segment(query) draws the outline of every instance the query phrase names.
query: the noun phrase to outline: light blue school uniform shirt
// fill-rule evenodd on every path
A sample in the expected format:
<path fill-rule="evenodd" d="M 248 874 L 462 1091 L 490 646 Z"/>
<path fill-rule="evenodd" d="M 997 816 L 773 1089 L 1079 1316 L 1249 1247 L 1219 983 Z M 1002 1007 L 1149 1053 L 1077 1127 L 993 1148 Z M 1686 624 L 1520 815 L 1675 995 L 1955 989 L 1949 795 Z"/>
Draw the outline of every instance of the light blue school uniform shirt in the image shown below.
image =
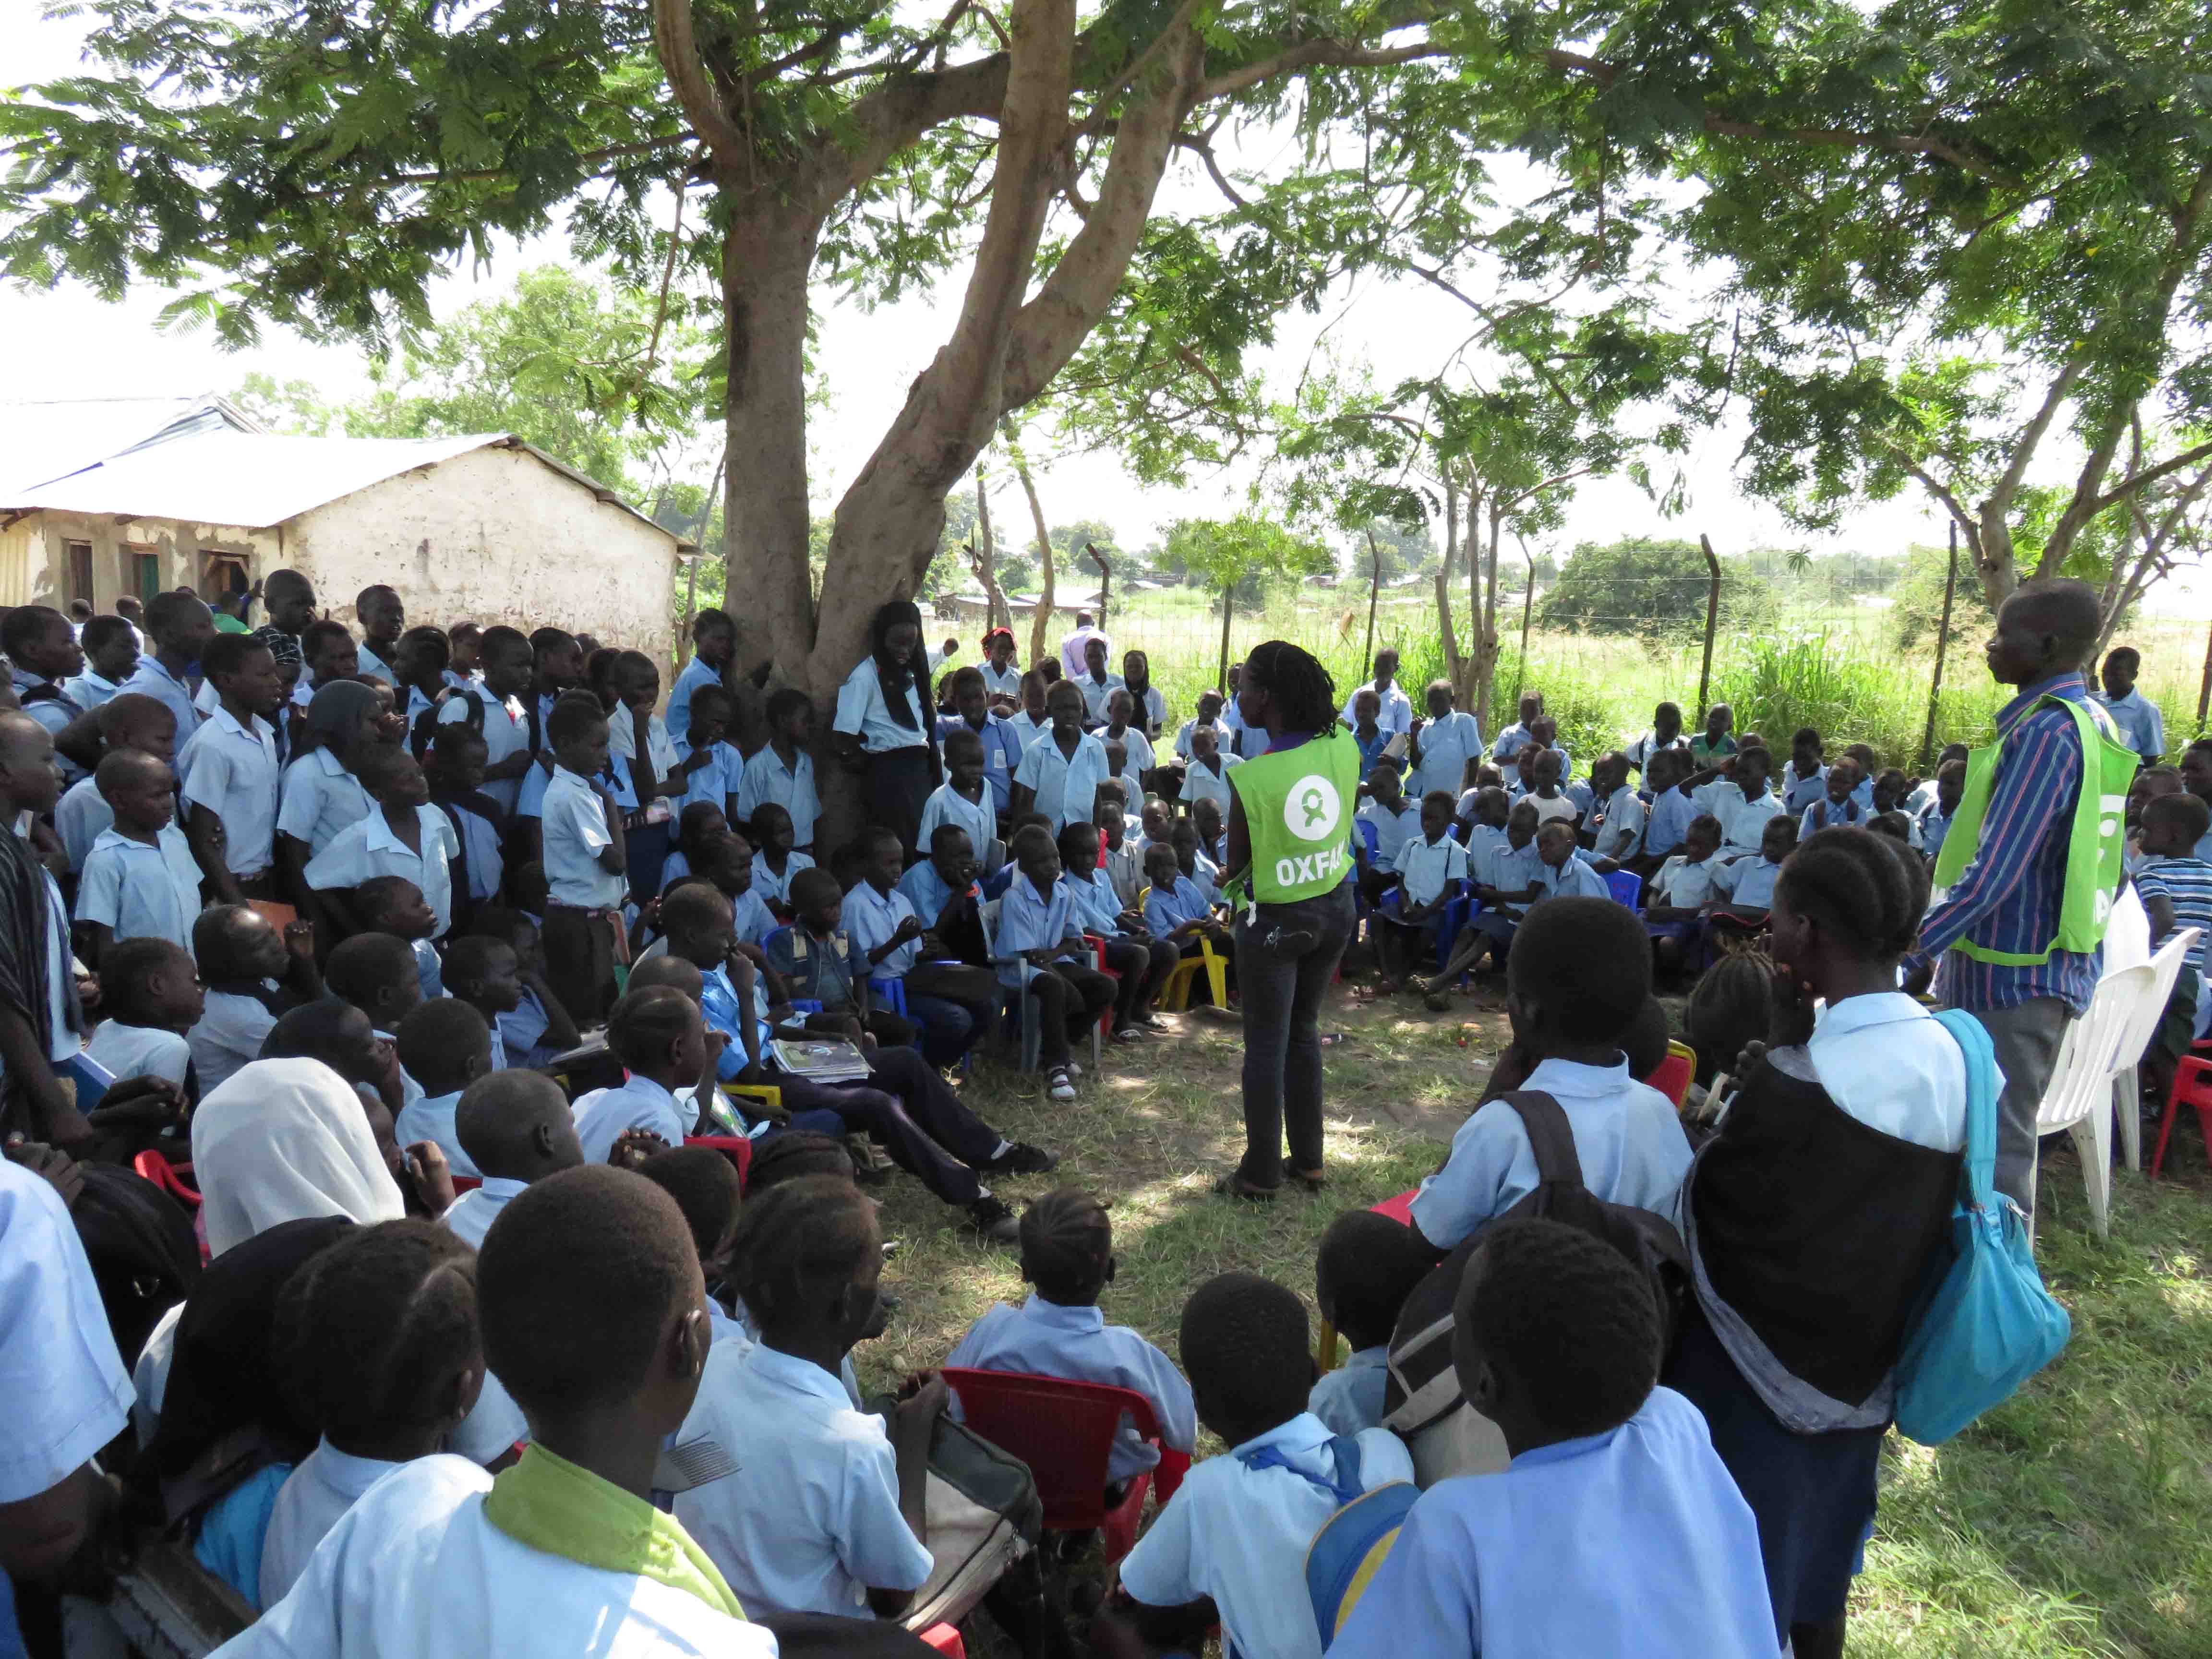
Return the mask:
<path fill-rule="evenodd" d="M 413 882 L 422 894 L 435 921 L 434 937 L 443 937 L 452 925 L 453 896 L 450 861 L 460 853 L 459 837 L 441 809 L 426 803 L 416 807 L 421 847 L 420 854 L 406 846 L 393 831 L 380 807 L 343 830 L 308 861 L 302 873 L 308 886 L 319 890 L 353 888 L 378 876 L 398 876 Z"/>
<path fill-rule="evenodd" d="M 1510 838 L 1504 828 L 1471 823 L 1466 831 L 1468 875 L 1477 883 L 1494 886 L 1498 884 L 1492 878 L 1495 857 L 1510 848 Z"/>
<path fill-rule="evenodd" d="M 86 860 L 77 890 L 75 921 L 108 926 L 116 939 L 146 937 L 163 938 L 191 952 L 192 926 L 202 911 L 201 872 L 185 836 L 173 823 L 163 827 L 152 845 L 135 839 L 112 827 L 100 834 Z"/>
<path fill-rule="evenodd" d="M 740 942 L 759 945 L 780 925 L 762 896 L 757 879 L 732 901 L 736 936 Z"/>
<path fill-rule="evenodd" d="M 1218 770 L 1193 757 L 1183 771 L 1182 797 L 1186 805 L 1194 806 L 1199 799 L 1214 799 L 1227 820 L 1235 792 L 1228 774 L 1243 763 L 1241 757 L 1222 750 L 1216 752 L 1215 759 Z"/>
<path fill-rule="evenodd" d="M 1869 814 L 1854 798 L 1848 798 L 1840 804 L 1823 797 L 1805 806 L 1799 817 L 1799 836 L 1802 841 L 1824 828 L 1857 825 Z"/>
<path fill-rule="evenodd" d="M 1030 878 L 1018 873 L 1000 902 L 997 932 L 993 948 L 995 956 L 1014 957 L 1019 951 L 1064 945 L 1071 948 L 1061 954 L 1071 954 L 1080 941 L 1080 929 L 1074 918 L 1072 896 L 1062 884 L 1055 881 L 1048 895 L 1040 896 Z M 1026 961 L 1014 960 L 999 965 L 1000 981 L 1011 988 L 1022 988 L 1042 969 Z"/>
<path fill-rule="evenodd" d="M 620 908 L 627 890 L 626 875 L 605 870 L 597 855 L 611 843 L 602 800 L 589 781 L 563 767 L 556 766 L 542 799 L 542 858 L 550 902 L 574 907 L 595 908 Z"/>
<path fill-rule="evenodd" d="M 1433 842 L 1418 835 L 1406 841 L 1398 852 L 1396 865 L 1407 903 L 1424 904 L 1433 902 L 1450 886 L 1467 878 L 1469 867 L 1466 848 L 1447 832 Z"/>
<path fill-rule="evenodd" d="M 484 1176 L 479 1187 L 459 1196 L 440 1218 L 440 1224 L 475 1248 L 479 1248 L 491 1224 L 511 1200 L 527 1188 L 528 1182 L 509 1178 Z"/>
<path fill-rule="evenodd" d="M 461 1091 L 457 1091 L 439 1096 L 423 1097 L 404 1107 L 395 1121 L 394 1130 L 398 1143 L 404 1147 L 424 1141 L 435 1142 L 443 1152 L 454 1175 L 476 1178 L 480 1173 L 459 1144 L 455 1127 L 456 1111 Z"/>
<path fill-rule="evenodd" d="M 271 865 L 282 774 L 272 727 L 258 715 L 252 716 L 250 727 L 220 708 L 191 735 L 179 756 L 179 798 L 185 806 L 204 805 L 218 816 L 225 830 L 227 868 L 234 875 L 249 878 L 264 872 Z"/>
<path fill-rule="evenodd" d="M 63 693 L 81 708 L 88 711 L 97 709 L 120 692 L 123 684 L 107 679 L 88 668 L 84 672 L 61 683 Z"/>
<path fill-rule="evenodd" d="M 1122 933 L 1120 918 L 1122 907 L 1103 867 L 1093 870 L 1087 877 L 1079 877 L 1071 871 L 1064 871 L 1060 880 L 1071 896 L 1076 922 L 1085 930 L 1110 939 Z"/>
<path fill-rule="evenodd" d="M 1608 856 L 1624 859 L 1633 856 L 1638 852 L 1647 817 L 1646 805 L 1634 787 L 1624 784 L 1607 797 L 1602 808 L 1601 821 L 1595 834 L 1597 845 Z M 1625 830 L 1629 837 L 1625 846 L 1620 845 L 1620 836 Z"/>
<path fill-rule="evenodd" d="M 988 696 L 994 698 L 1002 696 L 1014 698 L 1018 702 L 1024 672 L 1018 664 L 1011 664 L 1002 671 L 987 659 L 979 667 Z"/>
<path fill-rule="evenodd" d="M 1612 896 L 1604 878 L 1580 857 L 1571 857 L 1557 870 L 1539 862 L 1540 872 L 1538 878 L 1545 899 L 1576 896 L 1608 898 Z"/>
<path fill-rule="evenodd" d="M 98 1285 L 69 1210 L 50 1182 L 13 1163 L 0 1162 L 0 1396 L 8 1401 L 8 1434 L 0 1445 L 0 1504 L 22 1503 L 60 1484 L 128 1427 L 136 1391 L 112 1338 Z M 0 1654 L 22 1652 L 9 1578 L 0 1573 Z"/>
<path fill-rule="evenodd" d="M 1139 1601 L 1156 1607 L 1178 1607 L 1207 1595 L 1215 1601 L 1224 1637 L 1245 1659 L 1321 1659 L 1322 1647 L 1304 1577 L 1305 1554 L 1314 1537 L 1339 1506 L 1329 1483 L 1335 1474 L 1330 1431 L 1311 1413 L 1302 1413 L 1273 1429 L 1197 1465 L 1121 1565 L 1121 1584 Z M 1395 1434 L 1376 1428 L 1356 1436 L 1363 1489 L 1414 1478 L 1411 1456 Z"/>
<path fill-rule="evenodd" d="M 933 865 L 927 860 L 908 867 L 897 884 L 897 890 L 905 896 L 918 917 L 933 927 L 946 906 L 956 896 L 955 890 L 939 875 Z M 966 890 L 971 896 L 977 890 L 972 883 Z"/>
<path fill-rule="evenodd" d="M 590 1091 L 577 1099 L 571 1107 L 575 1127 L 586 1164 L 605 1164 L 617 1139 L 633 1128 L 650 1130 L 672 1147 L 681 1146 L 689 1126 L 679 1111 L 672 1093 L 651 1079 L 633 1073 L 623 1085 Z"/>
<path fill-rule="evenodd" d="M 476 902 L 489 902 L 498 891 L 503 879 L 504 862 L 499 826 L 481 812 L 472 810 L 461 799 L 431 803 L 446 817 L 459 841 L 468 898 Z"/>
<path fill-rule="evenodd" d="M 1954 815 L 1943 812 L 1937 803 L 1931 802 L 1922 811 L 1917 820 L 1921 848 L 1925 857 L 1932 862 L 1940 854 Z"/>
<path fill-rule="evenodd" d="M 1173 885 L 1164 890 L 1154 884 L 1145 899 L 1144 915 L 1146 928 L 1157 938 L 1165 939 L 1174 929 L 1187 923 L 1208 918 L 1210 907 L 1204 890 L 1191 877 L 1178 875 Z"/>
<path fill-rule="evenodd" d="M 356 665 L 362 676 L 379 678 L 396 687 L 398 683 L 396 670 L 376 652 L 364 635 L 356 646 Z"/>
<path fill-rule="evenodd" d="M 1127 689 L 1123 676 L 1109 672 L 1103 681 L 1096 680 L 1087 672 L 1074 678 L 1073 682 L 1085 696 L 1087 720 L 1095 723 L 1103 723 L 1107 719 L 1107 706 L 1113 691 Z"/>
<path fill-rule="evenodd" d="M 1647 856 L 1661 856 L 1673 853 L 1680 846 L 1688 825 L 1702 809 L 1676 787 L 1656 794 L 1646 813 L 1643 852 Z"/>
<path fill-rule="evenodd" d="M 1358 821 L 1373 823 L 1376 831 L 1376 845 L 1370 866 L 1378 872 L 1389 872 L 1395 870 L 1398 852 L 1407 841 L 1420 836 L 1420 816 L 1418 808 L 1409 804 L 1394 813 L 1371 799 L 1355 815 Z"/>
<path fill-rule="evenodd" d="M 182 678 L 168 671 L 152 653 L 142 654 L 135 673 L 119 688 L 119 691 L 151 696 L 168 707 L 176 720 L 175 741 L 179 752 L 202 721 L 202 714 L 193 701 L 191 690 Z"/>
<path fill-rule="evenodd" d="M 1170 1449 L 1188 1453 L 1194 1446 L 1197 1425 L 1192 1393 L 1187 1382 L 1166 1355 L 1129 1327 L 1109 1325 L 1097 1305 L 1067 1306 L 1033 1293 L 1018 1307 L 1000 1302 L 973 1324 L 943 1364 L 948 1367 L 1030 1374 L 1125 1389 L 1145 1396 L 1158 1419 L 1162 1443 Z M 1116 1484 L 1157 1467 L 1160 1458 L 1125 1416 L 1109 1457 L 1108 1480 Z"/>
<path fill-rule="evenodd" d="M 1492 850 L 1490 860 L 1490 878 L 1486 884 L 1505 895 L 1524 892 L 1533 887 L 1539 890 L 1539 897 L 1551 890 L 1548 868 L 1542 864 L 1536 841 L 1533 838 L 1521 848 L 1512 848 L 1509 838 Z M 1532 901 L 1503 901 L 1496 907 L 1509 917 L 1524 916 Z"/>
<path fill-rule="evenodd" d="M 696 803 L 709 804 L 719 811 L 726 809 L 730 797 L 737 793 L 742 781 L 744 762 L 736 750 L 726 744 L 713 744 L 708 759 L 700 768 L 684 775 L 687 784 L 686 791 L 671 802 L 674 811 L 679 814 L 684 807 Z M 691 757 L 691 749 L 680 733 L 672 738 L 672 748 L 677 765 L 671 775 Z"/>
<path fill-rule="evenodd" d="M 855 1410 L 839 1376 L 811 1363 L 763 1344 L 744 1351 L 732 1342 L 711 1348 L 696 1398 L 678 1438 L 708 1437 L 740 1454 L 734 1474 L 677 1495 L 675 1516 L 717 1566 L 750 1614 L 809 1612 L 867 1620 L 866 1589 L 915 1590 L 928 1579 L 933 1559 L 901 1514 L 896 1455 L 883 1419 Z"/>
<path fill-rule="evenodd" d="M 1504 1472 L 1443 1480 L 1418 1498 L 1388 1557 L 1329 1650 L 1334 1659 L 1439 1659 L 1448 1656 L 1638 1656 L 1639 1659 L 1772 1659 L 1778 1643 L 1755 1518 L 1715 1449 L 1702 1413 L 1681 1395 L 1656 1387 L 1633 1416 L 1613 1430 L 1522 1452 Z"/>
<path fill-rule="evenodd" d="M 1829 768 L 1821 765 L 1810 777 L 1799 779 L 1792 764 L 1786 764 L 1774 781 L 1780 787 L 1784 810 L 1793 816 L 1801 814 L 1815 801 L 1825 797 Z"/>
<path fill-rule="evenodd" d="M 865 955 L 886 944 L 906 918 L 921 919 L 912 903 L 896 885 L 887 893 L 879 892 L 866 879 L 858 883 L 845 895 L 842 921 L 856 948 Z M 899 946 L 867 971 L 870 977 L 902 978 L 918 959 L 921 946 L 917 939 Z"/>
<path fill-rule="evenodd" d="M 1592 1066 L 1552 1058 L 1540 1061 L 1521 1087 L 1550 1093 L 1569 1118 L 1586 1188 L 1602 1200 L 1648 1209 L 1678 1224 L 1680 1190 L 1691 1162 L 1691 1150 L 1674 1105 L 1661 1093 L 1631 1077 L 1626 1055 L 1609 1066 Z M 1539 1180 L 1536 1161 L 1521 1119 L 1510 1107 L 1494 1101 L 1480 1107 L 1457 1129 L 1444 1167 L 1423 1182 L 1412 1204 L 1412 1217 L 1428 1243 L 1449 1250 L 1535 1189 Z"/>
<path fill-rule="evenodd" d="M 469 726 L 473 708 L 481 710 L 480 729 L 487 748 L 487 764 L 495 766 L 530 749 L 529 724 L 522 704 L 512 697 L 502 702 L 478 684 L 470 681 L 440 707 L 437 724 Z M 488 781 L 480 787 L 508 813 L 515 811 L 523 781 L 522 778 Z"/>
<path fill-rule="evenodd" d="M 1741 788 L 1730 782 L 1715 794 L 1711 810 L 1723 829 L 1723 849 L 1735 848 L 1756 853 L 1759 848 L 1766 823 L 1784 811 L 1780 799 L 1771 790 L 1758 799 L 1746 799 Z"/>
<path fill-rule="evenodd" d="M 1307 1409 L 1335 1435 L 1352 1436 L 1382 1427 L 1388 1375 L 1388 1344 L 1353 1352 L 1344 1364 L 1322 1375 L 1310 1391 Z"/>
<path fill-rule="evenodd" d="M 972 801 L 959 794 L 950 781 L 939 786 L 927 799 L 920 822 L 916 849 L 926 861 L 930 852 L 933 835 L 939 825 L 951 823 L 967 831 L 979 860 L 997 835 L 992 793 L 987 786 L 980 791 L 981 799 Z"/>
<path fill-rule="evenodd" d="M 751 1019 L 757 1041 L 764 1047 L 771 1034 L 765 975 L 757 975 L 750 1002 L 740 997 L 725 965 L 718 964 L 713 970 L 702 973 L 702 1012 L 708 1028 L 724 1032 L 730 1039 L 718 1061 L 718 1077 L 726 1083 L 737 1081 L 746 1066 L 743 1020 Z"/>
<path fill-rule="evenodd" d="M 1092 821 L 1097 787 L 1109 775 L 1105 749 L 1094 734 L 1080 733 L 1073 756 L 1063 756 L 1056 739 L 1049 735 L 1024 750 L 1014 780 L 1035 791 L 1033 810 L 1052 819 L 1055 830 L 1071 823 L 1087 823 Z"/>
<path fill-rule="evenodd" d="M 1739 858 L 1721 867 L 1713 878 L 1714 886 L 1736 906 L 1755 909 L 1771 908 L 1781 865 L 1762 856 Z"/>
<path fill-rule="evenodd" d="M 702 685 L 722 685 L 721 673 L 717 669 L 703 662 L 696 652 L 677 678 L 666 704 L 665 726 L 678 744 L 688 744 L 691 700 L 696 690 Z"/>
<path fill-rule="evenodd" d="M 1397 681 L 1394 680 L 1388 688 L 1377 692 L 1380 705 L 1377 724 L 1381 730 L 1395 734 L 1409 732 L 1413 714 L 1413 702 Z M 1340 711 L 1340 718 L 1346 726 L 1356 726 L 1353 710 L 1360 691 L 1377 690 L 1373 681 L 1355 688 Z"/>
<path fill-rule="evenodd" d="M 763 745 L 744 762 L 739 777 L 737 806 L 739 821 L 749 822 L 763 802 L 781 805 L 793 819 L 794 848 L 811 847 L 820 813 L 812 757 L 801 750 L 793 765 L 787 768 L 771 744 Z"/>
<path fill-rule="evenodd" d="M 2116 700 L 2098 690 L 2089 694 L 2110 712 L 2125 744 L 2138 754 L 2145 765 L 2159 763 L 2166 750 L 2166 742 L 2161 710 L 2136 689 L 2132 689 L 2124 696 Z"/>
<path fill-rule="evenodd" d="M 1699 908 L 1710 902 L 1719 890 L 1717 876 L 1726 867 L 1717 855 L 1693 863 L 1684 853 L 1668 857 L 1654 877 L 1644 896 L 1646 908 L 1656 904 L 1666 908 L 1686 909 Z"/>
<path fill-rule="evenodd" d="M 330 750 L 317 748 L 293 761 L 282 775 L 276 830 L 307 845 L 311 854 L 323 850 L 343 828 L 377 811 L 365 788 Z"/>
<path fill-rule="evenodd" d="M 1017 739 L 1024 753 L 1051 729 L 1049 716 L 1034 720 L 1024 709 L 1010 717 L 1006 717 L 1006 724 L 1015 733 Z"/>
<path fill-rule="evenodd" d="M 1412 775 L 1408 793 L 1417 798 L 1436 790 L 1448 791 L 1456 799 L 1463 786 L 1467 763 L 1483 755 L 1483 745 L 1477 718 L 1469 712 L 1455 709 L 1441 718 L 1427 722 L 1418 737 L 1421 757 Z"/>
<path fill-rule="evenodd" d="M 791 882 L 799 871 L 815 867 L 815 861 L 809 855 L 794 848 L 787 854 L 786 868 L 780 875 L 769 867 L 764 857 L 757 853 L 753 871 L 752 892 L 775 903 L 789 905 Z"/>
<path fill-rule="evenodd" d="M 975 732 L 984 752 L 984 771 L 994 813 L 1009 811 L 1012 782 L 1025 745 L 1010 721 L 994 714 L 988 714 L 980 730 L 958 715 L 939 717 L 938 726 L 940 750 L 946 738 L 962 730 Z"/>
<path fill-rule="evenodd" d="M 1148 738 L 1133 724 L 1127 727 L 1120 737 L 1112 737 L 1103 726 L 1096 733 L 1103 747 L 1110 743 L 1120 743 L 1124 747 L 1123 768 L 1119 773 L 1109 772 L 1109 775 L 1124 784 L 1127 800 L 1141 804 L 1144 794 L 1142 778 L 1157 765 L 1157 757 Z"/>
<path fill-rule="evenodd" d="M 925 704 L 917 678 L 910 677 L 904 694 L 915 723 L 909 727 L 892 717 L 885 702 L 877 663 L 872 656 L 862 658 L 842 684 L 837 696 L 833 730 L 859 738 L 863 750 L 878 754 L 904 747 L 927 746 L 935 715 Z"/>

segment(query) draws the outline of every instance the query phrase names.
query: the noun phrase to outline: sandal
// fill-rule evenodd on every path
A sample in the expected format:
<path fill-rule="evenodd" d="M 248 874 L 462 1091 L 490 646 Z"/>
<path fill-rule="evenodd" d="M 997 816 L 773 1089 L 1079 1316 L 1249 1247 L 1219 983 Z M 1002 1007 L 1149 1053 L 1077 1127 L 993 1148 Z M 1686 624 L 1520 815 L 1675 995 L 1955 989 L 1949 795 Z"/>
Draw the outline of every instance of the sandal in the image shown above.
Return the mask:
<path fill-rule="evenodd" d="M 1325 1171 L 1320 1170 L 1304 1170 L 1298 1169 L 1289 1157 L 1285 1157 L 1282 1164 L 1283 1173 L 1286 1182 L 1293 1182 L 1302 1184 L 1310 1191 L 1318 1192 L 1326 1186 L 1328 1178 Z"/>
<path fill-rule="evenodd" d="M 1255 1203 L 1272 1203 L 1277 1197 L 1277 1189 L 1259 1187 L 1247 1181 L 1239 1172 L 1233 1170 L 1216 1179 L 1212 1190 L 1217 1194 Z"/>

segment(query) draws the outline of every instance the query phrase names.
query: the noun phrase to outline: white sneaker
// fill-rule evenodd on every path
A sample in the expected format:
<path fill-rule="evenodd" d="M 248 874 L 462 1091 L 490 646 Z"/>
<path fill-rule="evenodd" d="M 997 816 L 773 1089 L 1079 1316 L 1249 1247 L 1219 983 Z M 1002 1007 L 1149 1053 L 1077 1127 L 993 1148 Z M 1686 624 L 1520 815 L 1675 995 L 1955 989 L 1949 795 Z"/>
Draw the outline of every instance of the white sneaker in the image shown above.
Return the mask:
<path fill-rule="evenodd" d="M 1079 1079 L 1084 1073 L 1079 1062 L 1070 1060 L 1065 1069 L 1070 1077 Z"/>
<path fill-rule="evenodd" d="M 1071 1067 L 1054 1070 L 1049 1078 L 1048 1092 L 1050 1098 L 1061 1101 L 1072 1101 L 1077 1098 L 1077 1092 L 1070 1075 Z"/>

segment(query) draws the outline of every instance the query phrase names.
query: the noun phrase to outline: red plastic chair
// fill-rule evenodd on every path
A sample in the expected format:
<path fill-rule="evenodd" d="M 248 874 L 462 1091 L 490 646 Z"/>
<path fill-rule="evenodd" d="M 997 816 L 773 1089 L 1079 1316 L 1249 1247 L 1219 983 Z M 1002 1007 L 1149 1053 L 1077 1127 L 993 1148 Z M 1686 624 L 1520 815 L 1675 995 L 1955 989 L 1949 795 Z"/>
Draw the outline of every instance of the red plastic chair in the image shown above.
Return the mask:
<path fill-rule="evenodd" d="M 1405 1225 L 1412 1225 L 1411 1206 L 1419 1189 L 1414 1188 L 1382 1201 L 1370 1206 L 1373 1212 L 1382 1214 Z"/>
<path fill-rule="evenodd" d="M 964 1643 L 957 1626 L 941 1623 L 917 1633 L 920 1640 L 933 1650 L 951 1659 L 966 1659 Z"/>
<path fill-rule="evenodd" d="M 456 1174 L 451 1177 L 456 1197 L 477 1189 L 482 1184 L 482 1177 L 459 1175 Z"/>
<path fill-rule="evenodd" d="M 721 1152 L 734 1163 L 742 1188 L 747 1178 L 753 1146 L 750 1139 L 734 1136 L 686 1136 L 684 1145 L 707 1146 Z"/>
<path fill-rule="evenodd" d="M 1694 1051 L 1680 1043 L 1670 1043 L 1668 1056 L 1653 1073 L 1643 1079 L 1645 1084 L 1665 1095 L 1679 1111 L 1688 1085 L 1693 1078 L 1696 1061 Z"/>
<path fill-rule="evenodd" d="M 2199 1052 L 2181 1059 L 2178 1063 L 2161 1117 L 2157 1141 L 2149 1170 L 2151 1179 L 2158 1178 L 2179 1109 L 2184 1103 L 2195 1108 L 2209 1152 L 2212 1152 L 2212 1059 Z"/>
<path fill-rule="evenodd" d="M 202 1204 L 201 1194 L 184 1178 L 191 1174 L 191 1164 L 173 1165 L 157 1151 L 149 1149 L 136 1155 L 132 1166 L 137 1174 L 170 1194 L 191 1211 L 197 1211 Z"/>
<path fill-rule="evenodd" d="M 946 1367 L 942 1375 L 959 1400 L 967 1427 L 1028 1465 L 1037 1487 L 1046 1528 L 1057 1531 L 1100 1530 L 1108 1563 L 1117 1561 L 1133 1548 L 1146 1492 L 1156 1483 L 1161 1504 L 1171 1497 L 1189 1467 L 1189 1455 L 1160 1445 L 1160 1430 L 1150 1402 L 1132 1389 L 1018 1373 Z M 1133 1477 L 1124 1498 L 1109 1511 L 1105 1502 L 1109 1454 L 1124 1414 L 1162 1455 L 1158 1469 Z"/>

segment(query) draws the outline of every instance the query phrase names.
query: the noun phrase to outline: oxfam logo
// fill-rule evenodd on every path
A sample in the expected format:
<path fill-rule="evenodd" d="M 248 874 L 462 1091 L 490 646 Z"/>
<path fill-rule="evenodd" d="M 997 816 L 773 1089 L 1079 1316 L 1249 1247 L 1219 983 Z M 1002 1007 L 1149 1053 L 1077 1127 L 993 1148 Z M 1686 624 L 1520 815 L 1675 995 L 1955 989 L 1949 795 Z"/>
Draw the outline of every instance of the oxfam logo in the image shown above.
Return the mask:
<path fill-rule="evenodd" d="M 1343 806 L 1337 789 L 1330 780 L 1319 775 L 1309 775 L 1292 786 L 1286 797 L 1284 808 L 1284 823 L 1291 834 L 1302 841 L 1318 842 L 1328 839 L 1338 831 Z"/>

